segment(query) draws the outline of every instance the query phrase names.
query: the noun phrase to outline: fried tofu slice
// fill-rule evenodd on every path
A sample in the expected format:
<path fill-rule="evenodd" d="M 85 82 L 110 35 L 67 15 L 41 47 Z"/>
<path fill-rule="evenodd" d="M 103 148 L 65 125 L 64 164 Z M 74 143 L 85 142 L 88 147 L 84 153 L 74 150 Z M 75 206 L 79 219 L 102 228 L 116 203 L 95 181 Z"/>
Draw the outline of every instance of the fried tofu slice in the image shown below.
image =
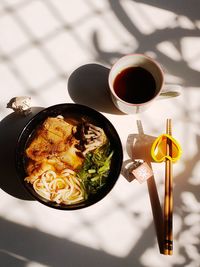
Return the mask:
<path fill-rule="evenodd" d="M 81 166 L 84 160 L 83 155 L 82 157 L 80 152 L 76 147 L 76 146 L 78 142 L 75 138 L 72 138 L 66 145 L 65 150 L 61 153 L 59 155 L 59 159 L 63 162 L 69 165 L 71 168 L 75 170 L 76 169 L 80 166 Z"/>
<path fill-rule="evenodd" d="M 37 135 L 33 140 L 26 150 L 26 153 L 27 157 L 33 160 L 37 161 L 41 161 L 49 156 L 51 153 L 52 148 L 49 142 L 40 135 Z"/>
<path fill-rule="evenodd" d="M 64 166 L 68 166 L 73 169 L 77 169 L 83 162 L 83 158 L 80 153 L 76 146 L 79 141 L 73 137 L 73 134 L 76 130 L 76 126 L 70 124 L 61 118 L 57 118 L 49 117 L 44 122 L 40 129 L 37 130 L 36 135 L 26 150 L 27 157 L 33 161 L 38 162 L 46 161 L 51 159 L 53 164 L 57 170 L 58 168 L 62 169 Z M 41 165 L 37 165 L 40 166 L 43 168 Z"/>
<path fill-rule="evenodd" d="M 37 179 L 45 172 L 49 170 L 51 170 L 55 171 L 55 170 L 54 166 L 47 161 L 45 160 L 46 161 L 38 162 L 29 162 L 29 163 L 27 167 L 27 172 L 29 176 L 24 179 L 27 181 L 32 183 Z"/>
<path fill-rule="evenodd" d="M 71 136 L 74 126 L 68 123 L 62 119 L 60 118 L 47 118 L 43 124 L 39 130 L 38 128 L 37 134 L 29 146 L 26 150 L 26 155 L 31 159 L 36 161 L 40 161 L 58 153 L 64 151 L 67 141 L 67 139 Z"/>
<path fill-rule="evenodd" d="M 74 127 L 73 125 L 68 123 L 64 120 L 61 118 L 55 117 L 57 118 L 50 117 L 48 118 L 47 118 L 43 124 L 43 130 L 41 134 L 42 136 L 50 142 L 57 142 L 66 140 L 72 133 L 72 131 Z"/>

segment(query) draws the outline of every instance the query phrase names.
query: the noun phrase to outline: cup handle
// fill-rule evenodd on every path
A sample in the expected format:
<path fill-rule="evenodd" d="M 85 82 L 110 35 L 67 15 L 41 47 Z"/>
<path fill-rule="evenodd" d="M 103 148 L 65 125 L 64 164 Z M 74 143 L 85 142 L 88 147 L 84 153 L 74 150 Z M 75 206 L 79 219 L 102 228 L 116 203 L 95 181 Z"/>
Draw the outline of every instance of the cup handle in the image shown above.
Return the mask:
<path fill-rule="evenodd" d="M 179 85 L 171 84 L 165 84 L 164 87 L 159 95 L 158 99 L 164 99 L 168 98 L 175 97 L 179 96 L 181 93 L 181 88 L 183 88 Z"/>

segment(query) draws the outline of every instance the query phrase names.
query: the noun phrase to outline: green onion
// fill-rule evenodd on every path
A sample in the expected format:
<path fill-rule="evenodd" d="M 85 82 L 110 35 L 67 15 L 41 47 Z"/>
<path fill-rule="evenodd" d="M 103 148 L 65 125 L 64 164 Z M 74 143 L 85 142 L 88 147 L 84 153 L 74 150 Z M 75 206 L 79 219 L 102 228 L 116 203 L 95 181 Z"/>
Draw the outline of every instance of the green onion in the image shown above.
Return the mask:
<path fill-rule="evenodd" d="M 106 183 L 106 179 L 108 176 L 110 168 L 111 160 L 111 159 L 113 155 L 113 151 L 111 151 L 109 142 L 107 142 L 107 143 L 91 152 L 87 153 L 85 159 L 83 166 L 81 168 L 78 173 L 79 178 L 81 179 L 86 190 L 88 196 L 90 193 L 94 194 Z"/>

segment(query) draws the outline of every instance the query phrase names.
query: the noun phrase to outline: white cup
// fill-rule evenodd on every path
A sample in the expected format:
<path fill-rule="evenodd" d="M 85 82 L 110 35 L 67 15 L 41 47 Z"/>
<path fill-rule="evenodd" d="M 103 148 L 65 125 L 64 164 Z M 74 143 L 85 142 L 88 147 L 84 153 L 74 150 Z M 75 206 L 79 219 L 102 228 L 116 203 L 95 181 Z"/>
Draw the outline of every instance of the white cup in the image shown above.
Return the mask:
<path fill-rule="evenodd" d="M 141 54 L 131 54 L 122 57 L 113 65 L 109 73 L 108 79 L 110 90 L 112 100 L 116 107 L 121 111 L 128 114 L 137 113 L 141 112 L 147 109 L 156 99 L 174 97 L 180 95 L 180 91 L 181 87 L 178 85 L 166 85 L 164 82 L 164 73 L 162 69 L 158 63 L 153 59 L 145 55 Z M 144 95 L 144 100 L 138 103 L 133 101 L 128 102 L 120 97 L 116 92 L 116 88 L 114 88 L 116 78 L 125 70 L 132 67 L 139 67 L 145 70 L 152 75 L 155 83 L 155 89 L 154 87 L 155 92 L 150 99 L 146 100 Z M 133 84 L 130 90 L 141 90 L 138 88 Z M 145 95 L 145 91 L 150 89 L 147 88 L 142 90 Z M 146 91 L 147 95 L 149 91 Z"/>

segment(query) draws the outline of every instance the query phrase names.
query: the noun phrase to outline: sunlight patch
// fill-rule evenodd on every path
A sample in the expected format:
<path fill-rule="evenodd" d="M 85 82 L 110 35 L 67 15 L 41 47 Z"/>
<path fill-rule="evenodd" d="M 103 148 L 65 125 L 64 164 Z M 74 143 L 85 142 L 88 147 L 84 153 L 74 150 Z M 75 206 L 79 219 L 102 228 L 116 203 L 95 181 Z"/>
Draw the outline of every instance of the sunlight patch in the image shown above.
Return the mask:
<path fill-rule="evenodd" d="M 180 52 L 178 50 L 173 43 L 169 41 L 164 41 L 166 42 L 159 43 L 157 46 L 158 50 L 164 54 L 165 55 L 172 59 L 172 60 L 179 61 L 182 59 L 181 56 Z"/>
<path fill-rule="evenodd" d="M 30 262 L 26 264 L 26 267 L 49 267 L 49 265 L 45 265 L 37 262 Z"/>

